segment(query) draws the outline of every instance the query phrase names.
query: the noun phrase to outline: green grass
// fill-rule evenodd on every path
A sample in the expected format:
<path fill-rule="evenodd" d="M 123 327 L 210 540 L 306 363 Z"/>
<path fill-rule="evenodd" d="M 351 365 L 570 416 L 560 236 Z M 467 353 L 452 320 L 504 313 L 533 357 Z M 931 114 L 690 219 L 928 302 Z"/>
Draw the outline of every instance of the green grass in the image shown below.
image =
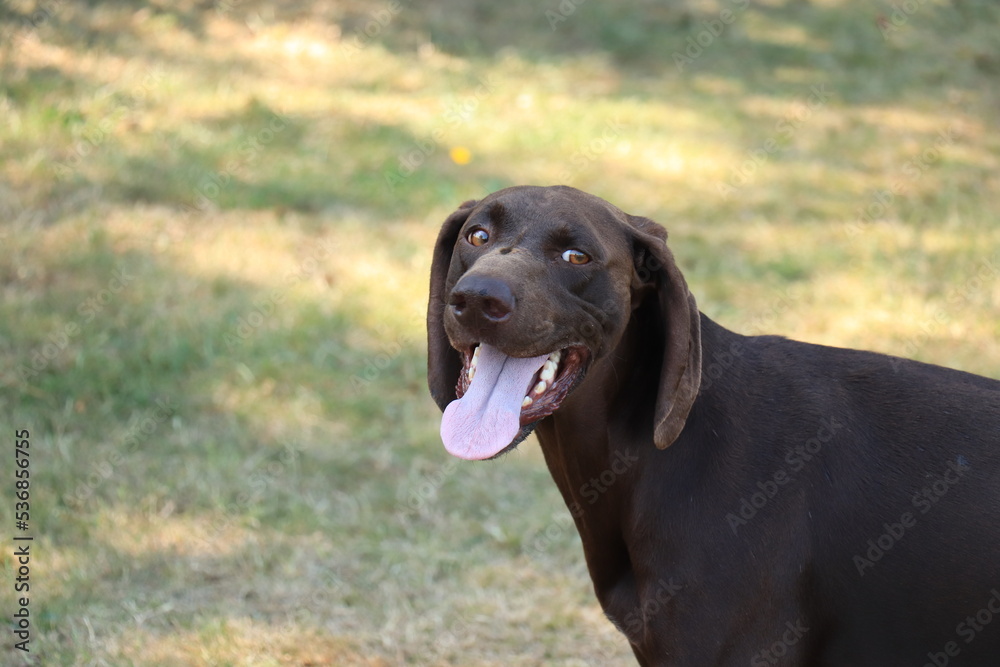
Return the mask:
<path fill-rule="evenodd" d="M 576 534 L 533 442 L 495 464 L 468 464 L 448 458 L 437 437 L 439 414 L 426 392 L 423 321 L 430 250 L 440 222 L 462 201 L 515 183 L 570 183 L 662 223 L 702 310 L 731 329 L 883 351 L 1000 377 L 1000 137 L 995 80 L 1000 68 L 1000 12 L 990 0 L 923 3 L 893 24 L 893 4 L 842 0 L 791 2 L 584 3 L 549 26 L 560 5 L 440 2 L 378 15 L 390 4 L 249 2 L 11 3 L 0 9 L 0 409 L 4 428 L 32 433 L 32 654 L 24 656 L 5 635 L 0 663 L 51 665 L 629 665 L 631 653 L 594 601 Z M 11 548 L 2 549 L 0 612 L 13 615 Z M 674 58 L 700 39 L 708 45 L 679 71 Z M 4 481 L 3 535 L 13 526 L 11 485 Z M 727 9 L 733 13 L 720 34 L 704 33 Z"/>

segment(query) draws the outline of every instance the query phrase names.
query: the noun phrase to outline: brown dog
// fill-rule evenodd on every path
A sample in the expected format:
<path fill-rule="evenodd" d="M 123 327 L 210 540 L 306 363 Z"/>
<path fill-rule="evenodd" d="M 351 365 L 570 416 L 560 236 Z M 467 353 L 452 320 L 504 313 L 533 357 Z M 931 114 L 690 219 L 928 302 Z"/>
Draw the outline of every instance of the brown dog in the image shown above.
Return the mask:
<path fill-rule="evenodd" d="M 466 459 L 487 459 L 503 454 L 536 429 L 548 467 L 575 519 L 598 598 L 643 665 L 816 665 L 841 666 L 1000 665 L 1000 381 L 886 355 L 807 344 L 772 336 L 747 337 L 728 331 L 700 314 L 668 247 L 664 228 L 574 188 L 521 186 L 464 204 L 445 221 L 434 251 L 428 312 L 429 387 L 444 415 L 441 432 L 448 452 Z"/>

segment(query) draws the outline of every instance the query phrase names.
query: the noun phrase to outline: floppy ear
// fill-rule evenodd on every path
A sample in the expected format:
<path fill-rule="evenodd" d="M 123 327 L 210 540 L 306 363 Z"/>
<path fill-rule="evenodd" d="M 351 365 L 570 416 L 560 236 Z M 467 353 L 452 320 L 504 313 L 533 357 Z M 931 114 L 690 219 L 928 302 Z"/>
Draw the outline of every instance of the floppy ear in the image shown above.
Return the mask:
<path fill-rule="evenodd" d="M 427 319 L 428 347 L 428 384 L 433 398 L 442 411 L 456 396 L 455 389 L 462 366 L 462 361 L 457 351 L 452 348 L 444 328 L 443 317 L 446 304 L 445 284 L 453 251 L 460 230 L 478 201 L 470 200 L 465 202 L 444 221 L 434 248 L 432 261 Z"/>
<path fill-rule="evenodd" d="M 658 448 L 664 449 L 674 442 L 682 430 L 699 390 L 701 378 L 701 351 L 700 316 L 695 299 L 691 294 L 670 250 L 666 244 L 666 230 L 651 220 L 635 216 L 627 216 L 635 231 L 636 279 L 640 284 L 654 288 L 658 295 L 659 318 L 664 335 L 662 360 L 654 420 L 654 442 Z"/>

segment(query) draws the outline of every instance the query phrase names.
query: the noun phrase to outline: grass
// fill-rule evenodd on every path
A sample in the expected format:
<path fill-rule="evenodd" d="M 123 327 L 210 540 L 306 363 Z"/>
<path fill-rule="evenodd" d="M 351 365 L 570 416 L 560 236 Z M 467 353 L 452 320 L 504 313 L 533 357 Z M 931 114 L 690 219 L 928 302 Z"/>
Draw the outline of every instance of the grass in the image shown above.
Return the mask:
<path fill-rule="evenodd" d="M 629 665 L 631 653 L 594 601 L 575 530 L 533 443 L 493 465 L 449 460 L 437 439 L 439 415 L 425 389 L 423 322 L 430 249 L 440 223 L 459 202 L 510 184 L 568 182 L 663 223 L 702 311 L 732 329 L 884 351 L 1000 377 L 1000 146 L 995 79 L 1000 67 L 1000 11 L 988 0 L 919 3 L 913 13 L 851 0 L 582 4 L 504 5 L 447 1 L 421 6 L 360 3 L 190 2 L 9 3 L 0 10 L 0 414 L 7 429 L 30 429 L 32 448 L 32 653 L 24 655 L 5 634 L 0 663 L 19 665 Z M 0 612 L 14 614 L 12 549 L 2 549 Z M 5 494 L 0 525 L 13 527 L 13 497 Z M 678 70 L 676 55 L 702 49 Z"/>

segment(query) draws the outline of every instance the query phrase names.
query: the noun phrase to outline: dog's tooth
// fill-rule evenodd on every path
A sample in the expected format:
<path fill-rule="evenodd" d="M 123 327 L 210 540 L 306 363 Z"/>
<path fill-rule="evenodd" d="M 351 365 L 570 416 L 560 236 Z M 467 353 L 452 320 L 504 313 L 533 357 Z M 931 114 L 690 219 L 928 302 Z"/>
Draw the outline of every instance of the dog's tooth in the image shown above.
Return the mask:
<path fill-rule="evenodd" d="M 547 387 L 546 382 L 540 380 L 535 386 L 533 390 L 534 394 L 540 395 L 544 393 Z"/>
<path fill-rule="evenodd" d="M 533 401 L 529 396 L 525 396 L 521 404 L 522 408 L 530 406 L 533 402 Z"/>
<path fill-rule="evenodd" d="M 471 358 L 467 374 L 470 382 L 473 377 L 478 363 L 478 358 L 481 346 L 477 345 Z"/>
<path fill-rule="evenodd" d="M 547 361 L 549 361 L 557 365 L 561 357 L 561 351 L 556 351 L 550 354 Z"/>
<path fill-rule="evenodd" d="M 555 376 L 555 369 L 547 364 L 543 368 L 540 374 L 540 380 L 547 382 L 551 382 Z"/>

